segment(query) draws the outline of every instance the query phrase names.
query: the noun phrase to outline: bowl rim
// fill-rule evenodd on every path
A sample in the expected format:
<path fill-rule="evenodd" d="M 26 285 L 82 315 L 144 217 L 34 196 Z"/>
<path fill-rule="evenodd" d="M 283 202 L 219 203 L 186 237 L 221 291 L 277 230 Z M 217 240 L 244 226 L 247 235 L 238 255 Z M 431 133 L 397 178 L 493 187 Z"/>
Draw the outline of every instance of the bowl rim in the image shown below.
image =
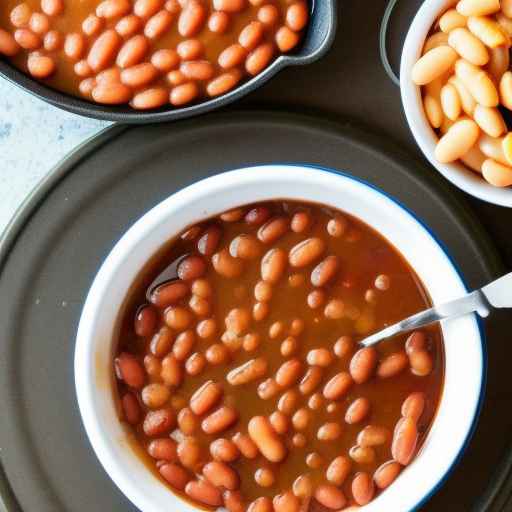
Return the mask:
<path fill-rule="evenodd" d="M 369 182 L 341 171 L 321 166 L 306 164 L 269 164 L 242 168 L 221 173 L 198 181 L 180 190 L 183 191 L 216 177 L 243 172 L 253 169 L 284 167 L 289 171 L 294 169 L 321 171 L 332 174 L 352 181 L 369 189 L 386 201 L 391 206 L 397 207 L 417 225 L 437 248 L 445 259 L 454 277 L 459 283 L 462 290 L 469 291 L 459 270 L 445 245 L 436 237 L 425 223 L 413 212 L 394 197 Z M 474 394 L 475 403 L 464 430 L 465 434 L 454 456 L 443 474 L 436 477 L 436 483 L 425 493 L 418 500 L 411 510 L 416 510 L 429 499 L 446 481 L 462 457 L 475 430 L 482 407 L 487 373 L 487 354 L 485 337 L 482 325 L 475 313 L 467 316 L 474 323 L 473 330 L 478 343 L 479 353 L 478 358 L 480 373 L 476 380 L 478 384 L 477 390 Z M 89 343 L 87 329 L 83 320 L 90 301 L 91 293 L 100 277 L 101 268 L 94 280 L 83 308 L 77 335 L 74 364 L 75 376 L 75 385 L 81 416 L 90 441 L 99 460 L 111 478 L 127 497 L 136 504 L 141 503 L 134 499 L 134 493 L 125 491 L 125 486 L 120 484 L 117 478 L 109 472 L 105 464 L 104 455 L 99 453 L 98 448 L 100 441 L 92 439 L 96 432 L 91 432 L 91 422 L 99 419 L 85 416 L 91 411 L 85 411 L 87 406 L 85 402 L 91 398 L 84 396 L 89 392 L 85 389 L 88 384 L 85 379 L 82 356 L 86 355 Z M 126 231 L 121 240 L 153 210 L 159 207 L 176 194 L 173 194 L 159 203 L 143 216 L 131 227 Z M 145 236 L 141 235 L 135 238 L 144 239 L 157 223 L 145 232 Z M 105 261 L 109 259 L 119 245 L 118 241 Z"/>
<path fill-rule="evenodd" d="M 146 111 L 139 111 L 126 106 L 117 106 L 102 105 L 55 89 L 29 76 L 12 65 L 4 57 L 0 58 L 0 76 L 17 87 L 43 101 L 68 112 L 99 120 L 118 122 L 129 124 L 144 124 L 179 120 L 207 113 L 226 106 L 242 98 L 262 86 L 286 67 L 307 65 L 319 59 L 326 54 L 334 42 L 338 21 L 337 0 L 327 0 L 324 8 L 327 12 L 327 23 L 323 39 L 309 53 L 302 53 L 302 48 L 295 54 L 281 54 L 262 72 L 239 85 L 227 93 L 196 104 L 179 108 L 170 107 Z M 312 0 L 310 11 L 312 20 L 316 15 L 319 0 Z M 326 25 L 322 20 L 322 26 Z"/>
<path fill-rule="evenodd" d="M 434 152 L 438 137 L 428 122 L 422 105 L 420 87 L 413 83 L 410 77 L 412 68 L 419 57 L 425 40 L 439 14 L 449 7 L 456 4 L 458 0 L 425 0 L 417 12 L 409 28 L 403 47 L 400 65 L 400 89 L 403 108 L 410 129 L 417 143 L 425 156 L 432 166 L 454 185 L 468 194 L 490 203 L 507 207 L 512 207 L 512 187 L 499 188 L 487 183 L 483 177 L 476 172 L 457 162 L 444 164 L 437 161 Z"/>

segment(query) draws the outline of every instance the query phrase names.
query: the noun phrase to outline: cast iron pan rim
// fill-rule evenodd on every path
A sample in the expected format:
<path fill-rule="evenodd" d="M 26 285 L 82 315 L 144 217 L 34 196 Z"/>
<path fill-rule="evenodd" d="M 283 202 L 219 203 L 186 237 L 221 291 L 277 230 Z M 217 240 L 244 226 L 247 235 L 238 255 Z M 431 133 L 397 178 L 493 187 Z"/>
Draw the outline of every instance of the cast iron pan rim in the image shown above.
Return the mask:
<path fill-rule="evenodd" d="M 39 206 L 55 186 L 71 172 L 80 161 L 130 128 L 126 126 L 114 125 L 99 132 L 77 147 L 48 172 L 18 209 L 0 237 L 0 278 L 5 263 L 19 235 Z M 328 113 L 319 112 L 320 116 L 263 110 L 254 111 L 248 110 L 236 110 L 236 120 L 230 111 L 210 116 L 212 121 L 225 117 L 225 122 L 237 123 L 239 118 L 246 116 L 259 116 L 278 124 L 291 117 L 296 124 L 309 125 L 313 124 L 314 128 L 332 135 L 340 133 L 344 126 L 349 126 L 355 133 L 350 135 L 356 145 L 364 146 L 366 150 L 377 153 L 382 139 L 374 132 L 363 127 L 358 122 L 355 126 L 349 121 L 331 120 Z M 437 187 L 439 194 L 450 198 L 454 213 L 458 217 L 466 224 L 472 224 L 475 242 L 479 245 L 493 273 L 497 275 L 503 271 L 504 265 L 493 247 L 488 235 L 472 212 L 466 209 L 457 196 L 453 196 L 445 187 Z M 5 474 L 2 470 L 0 457 L 0 510 L 5 506 L 6 512 L 20 511 Z M 388 145 L 394 146 L 395 152 L 379 155 L 392 162 L 396 162 L 396 155 L 407 155 L 412 167 L 423 165 L 419 159 L 413 157 L 397 145 L 392 139 L 388 139 Z M 455 460 L 449 471 L 438 485 L 418 506 L 419 507 L 435 493 L 453 470 L 467 446 L 460 451 L 459 459 Z M 441 181 L 439 176 L 432 174 L 418 173 L 417 181 Z M 500 473 L 504 474 L 512 469 L 512 461 L 510 457 L 500 465 Z M 485 502 L 494 501 L 496 490 L 489 485 L 485 493 Z M 472 429 L 466 441 L 466 446 L 473 433 L 482 403 L 483 392 Z M 487 349 L 484 342 L 483 349 Z"/>
<path fill-rule="evenodd" d="M 263 72 L 224 95 L 187 107 L 177 109 L 173 108 L 162 109 L 148 112 L 134 110 L 129 107 L 112 107 L 93 103 L 58 91 L 35 80 L 11 65 L 6 61 L 0 59 L 0 75 L 8 81 L 41 100 L 69 112 L 100 120 L 111 121 L 133 124 L 143 124 L 168 121 L 173 121 L 203 114 L 228 105 L 254 91 L 288 66 L 307 65 L 321 58 L 331 47 L 335 37 L 337 28 L 337 0 L 317 0 L 312 3 L 312 19 L 323 14 L 315 12 L 318 1 L 327 2 L 328 14 L 328 25 L 325 36 L 316 48 L 308 54 L 286 55 L 281 55 L 267 68 Z"/>

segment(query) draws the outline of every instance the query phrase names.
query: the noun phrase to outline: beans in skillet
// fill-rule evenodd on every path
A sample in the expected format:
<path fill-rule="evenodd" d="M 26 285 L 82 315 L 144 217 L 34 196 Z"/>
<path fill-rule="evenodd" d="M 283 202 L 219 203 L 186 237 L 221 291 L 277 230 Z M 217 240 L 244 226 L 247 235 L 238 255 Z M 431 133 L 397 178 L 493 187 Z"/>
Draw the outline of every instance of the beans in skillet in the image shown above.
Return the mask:
<path fill-rule="evenodd" d="M 429 306 L 427 296 L 414 271 L 388 242 L 370 227 L 344 213 L 318 205 L 283 200 L 240 207 L 192 226 L 166 245 L 146 266 L 132 289 L 124 310 L 115 367 L 124 422 L 130 424 L 147 457 L 147 463 L 175 493 L 202 507 L 224 506 L 230 511 L 254 511 L 297 512 L 313 502 L 316 510 L 338 510 L 367 503 L 386 490 L 414 458 L 429 430 L 442 390 L 444 362 L 440 329 L 436 327 L 386 342 L 377 348 L 358 349 L 357 341 L 370 332 Z M 156 277 L 171 267 L 176 275 L 161 284 Z"/>
<path fill-rule="evenodd" d="M 309 20 L 309 10 L 306 0 L 82 0 L 4 0 L 0 9 L 0 55 L 6 56 L 17 67 L 56 89 L 106 105 L 130 104 L 134 109 L 147 110 L 170 105 L 179 107 L 225 94 L 241 83 L 261 73 L 278 55 L 292 51 L 299 44 Z"/>

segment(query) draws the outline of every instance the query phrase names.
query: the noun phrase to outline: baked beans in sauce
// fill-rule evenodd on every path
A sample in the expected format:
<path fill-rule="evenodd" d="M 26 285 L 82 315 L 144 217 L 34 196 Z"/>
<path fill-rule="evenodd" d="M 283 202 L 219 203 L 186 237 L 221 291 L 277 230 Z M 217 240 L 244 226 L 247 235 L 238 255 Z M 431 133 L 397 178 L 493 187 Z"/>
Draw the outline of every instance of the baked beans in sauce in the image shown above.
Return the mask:
<path fill-rule="evenodd" d="M 229 511 L 260 511 L 293 512 L 312 507 L 316 510 L 336 510 L 368 503 L 387 488 L 416 455 L 433 421 L 442 388 L 444 363 L 441 334 L 438 326 L 387 341 L 376 348 L 359 349 L 356 342 L 369 333 L 429 306 L 431 302 L 418 278 L 399 253 L 371 227 L 342 212 L 319 205 L 284 200 L 243 206 L 193 226 L 165 245 L 141 273 L 123 309 L 115 368 L 123 421 L 130 424 L 149 466 L 173 492 L 201 507 L 212 508 L 224 505 Z M 157 285 L 162 273 L 166 275 L 164 282 Z"/>
<path fill-rule="evenodd" d="M 280 54 L 291 52 L 300 43 L 309 19 L 309 8 L 305 0 L 79 0 L 3 0 L 0 9 L 0 55 L 8 57 L 15 66 L 55 89 L 99 103 L 108 105 L 129 104 L 135 109 L 146 110 L 170 105 L 179 107 L 225 94 L 242 82 L 259 74 Z"/>

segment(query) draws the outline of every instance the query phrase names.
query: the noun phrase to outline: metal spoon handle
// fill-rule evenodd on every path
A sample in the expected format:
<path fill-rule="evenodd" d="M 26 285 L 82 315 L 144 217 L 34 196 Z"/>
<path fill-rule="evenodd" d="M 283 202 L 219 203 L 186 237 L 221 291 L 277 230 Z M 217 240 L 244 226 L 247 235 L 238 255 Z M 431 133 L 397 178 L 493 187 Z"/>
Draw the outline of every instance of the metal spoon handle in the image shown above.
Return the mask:
<path fill-rule="evenodd" d="M 411 316 L 376 333 L 362 340 L 360 344 L 366 347 L 376 344 L 383 339 L 388 338 L 402 332 L 406 332 L 449 318 L 453 318 L 477 311 L 483 317 L 487 317 L 492 307 L 484 294 L 479 289 L 461 298 L 429 309 Z"/>

